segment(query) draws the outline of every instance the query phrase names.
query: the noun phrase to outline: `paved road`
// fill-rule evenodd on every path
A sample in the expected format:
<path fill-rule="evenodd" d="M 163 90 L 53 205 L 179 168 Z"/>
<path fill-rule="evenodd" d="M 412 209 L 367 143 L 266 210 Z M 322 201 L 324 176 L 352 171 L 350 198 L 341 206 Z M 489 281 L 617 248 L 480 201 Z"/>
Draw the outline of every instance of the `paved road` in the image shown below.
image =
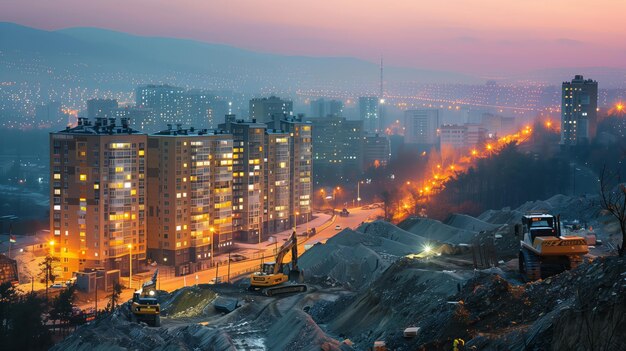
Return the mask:
<path fill-rule="evenodd" d="M 317 234 L 307 239 L 301 236 L 298 237 L 299 240 L 298 251 L 300 255 L 305 251 L 304 246 L 311 243 L 324 242 L 341 231 L 334 228 L 338 225 L 341 229 L 348 228 L 354 228 L 363 222 L 372 219 L 381 214 L 381 209 L 375 209 L 363 210 L 359 208 L 349 209 L 350 213 L 348 217 L 335 216 L 332 220 L 316 228 Z M 159 267 L 158 290 L 173 291 L 184 286 L 207 283 L 211 280 L 216 277 L 216 269 L 214 268 L 181 277 L 173 277 L 170 270 Z M 231 280 L 235 277 L 254 271 L 258 269 L 262 259 L 265 261 L 273 261 L 276 246 L 280 246 L 289 234 L 285 233 L 284 235 L 279 236 L 279 242 L 275 244 L 271 244 L 263 243 L 256 246 L 255 250 L 258 254 L 258 258 L 237 262 L 230 263 L 230 276 Z M 220 266 L 217 267 L 217 274 L 223 281 L 227 281 L 228 277 L 228 265 Z M 121 301 L 125 301 L 131 298 L 133 290 L 129 289 L 123 291 Z M 98 306 L 106 307 L 106 298 L 99 297 Z M 297 232 L 300 233 L 305 231 L 306 224 L 298 225 Z M 81 308 L 93 307 L 93 300 L 88 303 L 80 305 Z M 133 286 L 137 287 L 140 283 L 133 280 Z M 248 248 L 244 250 L 249 253 L 251 249 Z M 291 259 L 287 256 L 286 260 L 287 262 Z"/>

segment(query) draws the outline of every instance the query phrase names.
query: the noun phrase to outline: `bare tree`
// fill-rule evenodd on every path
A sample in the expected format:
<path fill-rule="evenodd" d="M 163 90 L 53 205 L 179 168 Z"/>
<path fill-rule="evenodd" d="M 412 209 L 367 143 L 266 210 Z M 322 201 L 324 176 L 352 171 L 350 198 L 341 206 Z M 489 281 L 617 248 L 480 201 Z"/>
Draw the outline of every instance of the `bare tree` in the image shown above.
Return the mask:
<path fill-rule="evenodd" d="M 608 171 L 604 165 L 600 177 L 600 207 L 607 212 L 617 220 L 619 224 L 622 236 L 622 241 L 621 245 L 618 245 L 618 254 L 620 257 L 624 257 L 626 238 L 626 185 L 621 182 L 620 173 Z"/>
<path fill-rule="evenodd" d="M 48 301 L 48 296 L 49 282 L 55 283 L 57 276 L 54 271 L 55 262 L 59 262 L 59 259 L 48 254 L 44 259 L 39 265 L 40 267 L 40 272 L 39 274 L 40 278 L 40 282 L 45 283 L 46 295 L 46 301 Z"/>
<path fill-rule="evenodd" d="M 106 311 L 111 312 L 115 311 L 114 310 L 117 306 L 120 299 L 120 296 L 122 292 L 122 286 L 118 283 L 116 283 L 113 287 L 113 291 L 107 304 Z"/>
<path fill-rule="evenodd" d="M 392 216 L 391 213 L 392 209 L 393 193 L 388 190 L 383 190 L 381 194 L 380 195 L 383 203 L 384 217 L 385 220 L 390 221 Z"/>

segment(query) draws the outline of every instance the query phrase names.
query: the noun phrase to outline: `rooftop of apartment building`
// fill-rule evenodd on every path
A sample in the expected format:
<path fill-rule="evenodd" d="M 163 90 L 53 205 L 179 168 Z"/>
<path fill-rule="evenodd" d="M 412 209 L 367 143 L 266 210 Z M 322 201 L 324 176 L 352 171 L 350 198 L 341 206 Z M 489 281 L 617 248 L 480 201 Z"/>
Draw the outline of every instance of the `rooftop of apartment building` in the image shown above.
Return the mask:
<path fill-rule="evenodd" d="M 200 136 L 223 135 L 227 135 L 231 134 L 227 131 L 218 129 L 197 129 L 193 127 L 185 128 L 182 127 L 182 124 L 175 124 L 177 125 L 168 124 L 168 129 L 163 130 L 149 135 L 156 136 Z"/>
<path fill-rule="evenodd" d="M 117 118 L 96 118 L 93 122 L 84 117 L 79 117 L 76 127 L 67 126 L 65 130 L 59 131 L 58 133 L 78 134 L 101 135 L 126 134 L 146 134 L 142 132 L 134 129 L 129 126 L 130 122 L 129 118 L 119 118 L 120 125 L 117 124 Z"/>

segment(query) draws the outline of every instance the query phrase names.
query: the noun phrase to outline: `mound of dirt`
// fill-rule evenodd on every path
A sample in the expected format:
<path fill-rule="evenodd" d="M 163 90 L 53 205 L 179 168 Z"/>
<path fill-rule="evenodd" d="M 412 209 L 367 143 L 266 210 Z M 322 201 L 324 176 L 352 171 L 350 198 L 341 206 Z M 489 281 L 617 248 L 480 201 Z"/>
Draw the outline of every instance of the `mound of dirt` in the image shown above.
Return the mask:
<path fill-rule="evenodd" d="M 444 223 L 445 224 L 457 228 L 476 232 L 493 230 L 498 228 L 498 225 L 491 223 L 486 222 L 471 216 L 463 214 L 452 214 Z"/>
<path fill-rule="evenodd" d="M 358 290 L 368 285 L 381 275 L 388 266 L 403 256 L 421 251 L 427 240 L 416 235 L 401 230 L 389 223 L 379 221 L 360 226 L 362 232 L 346 229 L 327 241 L 325 245 L 316 245 L 309 249 L 300 257 L 299 264 L 308 277 L 329 278 L 350 289 Z"/>
<path fill-rule="evenodd" d="M 404 230 L 388 222 L 379 220 L 370 223 L 364 224 L 357 229 L 358 231 L 378 237 L 383 238 L 406 245 L 413 247 L 420 247 L 430 241 L 425 237 L 415 233 Z"/>
<path fill-rule="evenodd" d="M 402 224 L 406 231 L 428 239 L 429 240 L 452 244 L 469 243 L 478 231 L 470 230 L 452 226 L 433 219 L 425 218 L 412 217 L 410 221 L 406 221 Z"/>
<path fill-rule="evenodd" d="M 160 303 L 163 315 L 173 318 L 190 317 L 194 317 L 202 314 L 205 308 L 215 299 L 217 295 L 213 290 L 193 286 L 176 290 L 166 297 L 161 299 Z"/>
<path fill-rule="evenodd" d="M 486 222 L 494 224 L 513 224 L 520 223 L 523 213 L 509 208 L 507 208 L 500 210 L 487 210 L 477 217 L 477 219 Z"/>
<path fill-rule="evenodd" d="M 621 342 L 626 334 L 626 259 L 614 257 L 597 260 L 548 279 L 523 285 L 512 285 L 499 274 L 479 272 L 463 286 L 460 292 L 449 298 L 460 302 L 453 305 L 441 303 L 433 307 L 430 313 L 418 316 L 411 323 L 421 327 L 423 332 L 416 339 L 406 340 L 395 334 L 386 336 L 387 345 L 396 350 L 435 349 L 445 349 L 451 347 L 452 339 L 460 337 L 467 341 L 466 347 L 476 346 L 479 350 L 525 350 L 562 350 L 621 349 Z"/>
<path fill-rule="evenodd" d="M 314 351 L 323 350 L 327 351 L 340 350 L 353 350 L 347 345 L 338 343 L 338 341 L 327 336 L 313 320 L 310 316 L 301 310 L 297 309 L 292 309 L 289 313 L 281 318 L 271 326 L 267 333 L 266 346 L 271 350 L 291 350 Z"/>
<path fill-rule="evenodd" d="M 236 350 L 227 334 L 217 329 L 211 329 L 195 324 L 167 329 L 163 328 L 151 328 L 142 324 L 130 323 L 122 311 L 119 310 L 114 314 L 81 327 L 60 343 L 54 346 L 51 350 L 66 351 L 144 350 L 148 351 L 183 350 L 225 350 L 232 351 Z"/>
<path fill-rule="evenodd" d="M 390 340 L 394 337 L 401 337 L 402 330 L 429 313 L 437 305 L 446 301 L 448 296 L 456 294 L 458 286 L 468 278 L 467 273 L 459 273 L 452 271 L 438 270 L 442 268 L 436 263 L 432 268 L 430 261 L 414 260 L 406 258 L 395 263 L 374 283 L 366 290 L 353 296 L 344 298 L 312 309 L 311 313 L 318 322 L 326 324 L 328 329 L 334 334 L 347 337 L 356 343 L 357 349 L 365 349 L 371 346 L 375 340 Z"/>

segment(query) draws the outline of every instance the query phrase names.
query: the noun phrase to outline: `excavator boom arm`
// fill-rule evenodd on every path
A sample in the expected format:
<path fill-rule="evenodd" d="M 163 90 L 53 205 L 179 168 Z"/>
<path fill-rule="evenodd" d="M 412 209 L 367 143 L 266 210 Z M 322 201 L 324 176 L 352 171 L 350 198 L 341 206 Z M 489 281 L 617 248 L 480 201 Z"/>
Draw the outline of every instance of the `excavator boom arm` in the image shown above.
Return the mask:
<path fill-rule="evenodd" d="M 282 271 L 282 267 L 284 258 L 287 253 L 291 250 L 292 252 L 292 259 L 295 265 L 297 265 L 297 241 L 296 232 L 294 231 L 291 236 L 281 247 L 279 251 L 276 256 L 273 274 L 277 274 Z"/>

